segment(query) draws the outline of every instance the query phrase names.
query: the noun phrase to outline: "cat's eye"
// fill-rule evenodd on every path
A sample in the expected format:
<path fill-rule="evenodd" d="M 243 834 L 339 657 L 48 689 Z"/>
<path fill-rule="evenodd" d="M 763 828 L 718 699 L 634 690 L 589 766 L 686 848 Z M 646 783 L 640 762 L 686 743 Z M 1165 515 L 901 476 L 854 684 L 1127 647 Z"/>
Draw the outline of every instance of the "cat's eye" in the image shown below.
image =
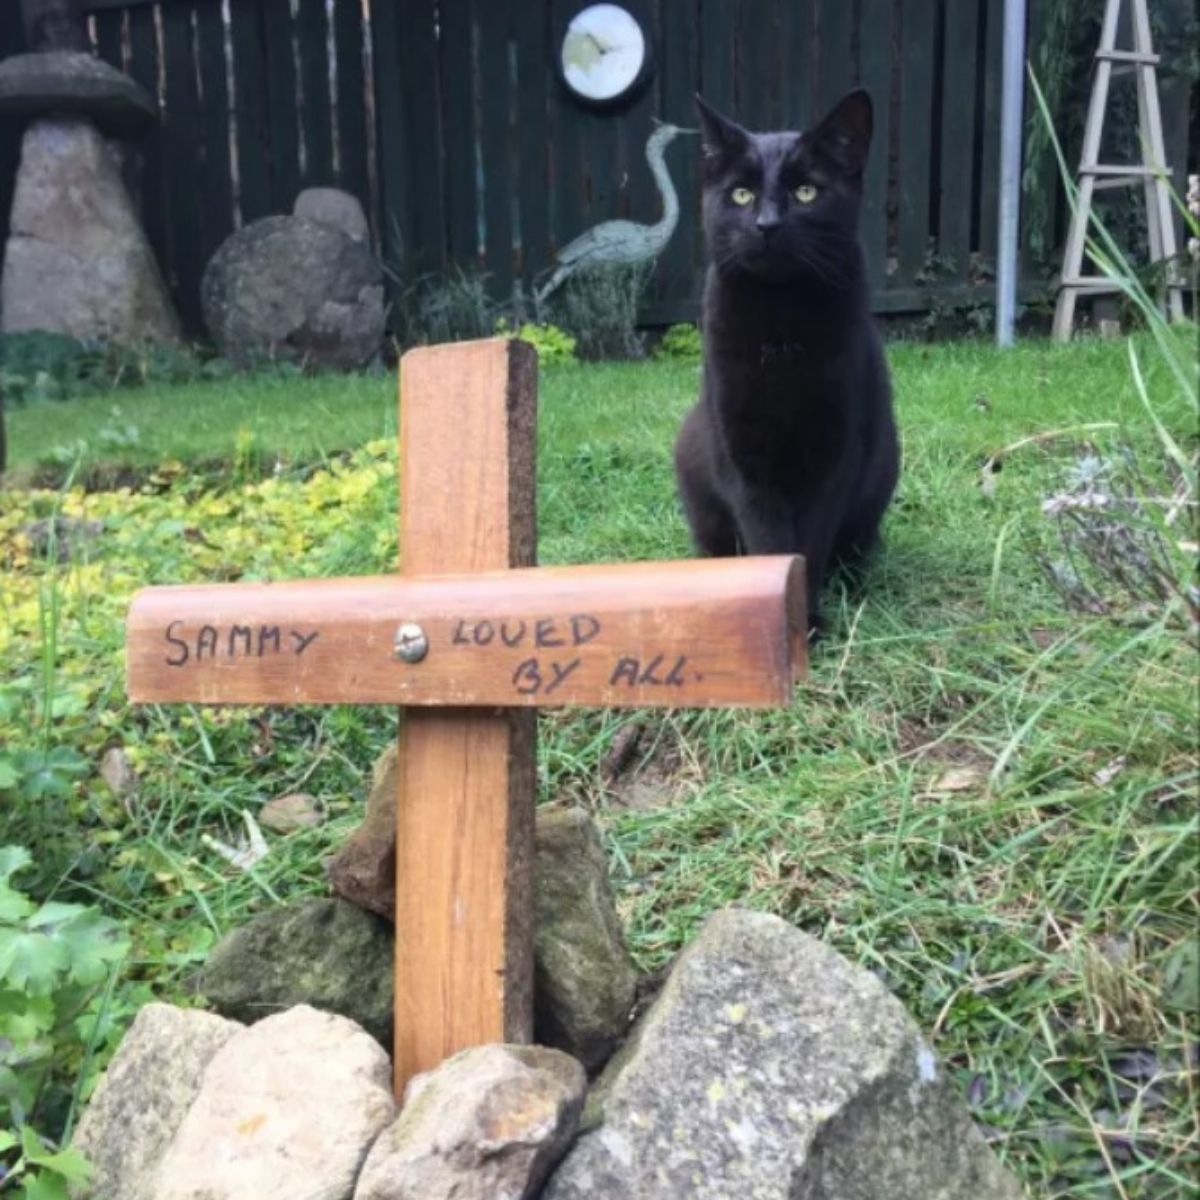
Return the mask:
<path fill-rule="evenodd" d="M 794 194 L 797 200 L 803 204 L 811 204 L 816 198 L 819 190 L 814 186 L 810 184 L 805 184 L 796 188 Z"/>
<path fill-rule="evenodd" d="M 737 187 L 732 190 L 731 197 L 734 203 L 740 206 L 748 206 L 754 199 L 754 192 L 748 188 L 742 187 Z"/>

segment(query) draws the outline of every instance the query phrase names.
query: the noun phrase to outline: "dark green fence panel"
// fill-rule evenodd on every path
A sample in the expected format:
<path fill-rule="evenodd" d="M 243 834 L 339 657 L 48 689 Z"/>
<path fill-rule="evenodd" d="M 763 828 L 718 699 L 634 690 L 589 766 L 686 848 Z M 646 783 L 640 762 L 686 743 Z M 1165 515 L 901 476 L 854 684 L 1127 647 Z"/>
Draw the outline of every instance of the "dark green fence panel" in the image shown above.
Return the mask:
<path fill-rule="evenodd" d="M 208 259 L 228 233 L 250 220 L 290 210 L 300 187 L 343 186 L 364 203 L 397 297 L 408 280 L 453 269 L 483 272 L 498 298 L 533 290 L 552 268 L 557 250 L 598 222 L 619 218 L 654 223 L 662 202 L 643 155 L 655 119 L 695 126 L 694 93 L 753 128 L 807 128 L 852 85 L 867 86 L 875 100 L 875 139 L 865 182 L 863 236 L 879 311 L 919 311 L 935 305 L 988 301 L 996 241 L 1002 0 L 622 0 L 652 40 L 654 69 L 646 87 L 625 107 L 598 113 L 575 102 L 558 79 L 557 60 L 564 31 L 585 0 L 85 0 L 96 52 L 140 81 L 158 101 L 163 122 L 140 143 L 129 172 L 150 238 L 189 329 L 200 333 L 199 282 Z M 672 143 L 666 159 L 682 205 L 679 223 L 651 281 L 645 317 L 655 323 L 695 316 L 705 264 L 699 218 L 701 160 L 698 138 Z M 1159 23 L 1167 33 L 1161 89 L 1172 164 L 1181 180 L 1186 165 L 1193 17 L 1188 0 L 1163 0 Z M 1055 172 L 1042 172 L 1038 212 L 1052 216 L 1034 255 L 1026 237 L 1026 268 L 1050 269 L 1065 210 Z M 0 235 L 6 231 L 21 132 L 0 124 Z M 0 53 L 24 48 L 18 4 L 0 0 Z M 1030 0 L 1030 46 L 1037 49 L 1048 2 Z M 1087 57 L 1073 64 L 1073 104 L 1079 103 L 1091 67 Z"/>
<path fill-rule="evenodd" d="M 379 224 L 383 218 L 375 169 L 375 93 L 368 69 L 369 31 L 360 0 L 131 0 L 84 0 L 96 53 L 138 80 L 159 101 L 161 124 L 138 144 L 132 176 L 148 234 L 187 330 L 201 335 L 200 284 L 205 266 L 225 238 L 241 225 L 266 215 L 289 212 L 301 187 L 331 185 L 353 192 Z M 0 135 L 0 201 L 6 222 L 12 170 L 3 168 L 13 140 Z"/>

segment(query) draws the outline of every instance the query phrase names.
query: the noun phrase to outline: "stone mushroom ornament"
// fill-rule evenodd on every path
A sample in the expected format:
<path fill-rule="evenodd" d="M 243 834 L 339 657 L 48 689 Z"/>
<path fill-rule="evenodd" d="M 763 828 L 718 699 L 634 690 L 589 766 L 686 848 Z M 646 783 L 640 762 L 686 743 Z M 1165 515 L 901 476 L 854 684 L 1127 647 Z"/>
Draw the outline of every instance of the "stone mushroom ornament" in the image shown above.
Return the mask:
<path fill-rule="evenodd" d="M 146 133 L 159 119 L 155 101 L 132 79 L 86 52 L 50 48 L 0 60 L 0 115 L 27 119 L 0 279 L 0 333 L 43 330 L 81 338 L 105 338 L 124 344 L 179 341 L 179 322 L 122 176 L 120 154 L 108 139 L 131 139 Z"/>

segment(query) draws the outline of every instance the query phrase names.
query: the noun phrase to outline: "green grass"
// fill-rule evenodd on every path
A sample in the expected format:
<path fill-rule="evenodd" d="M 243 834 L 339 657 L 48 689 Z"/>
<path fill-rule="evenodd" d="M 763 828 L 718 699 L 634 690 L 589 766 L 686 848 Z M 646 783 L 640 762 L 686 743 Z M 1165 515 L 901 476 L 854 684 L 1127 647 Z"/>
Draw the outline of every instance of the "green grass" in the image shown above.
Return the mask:
<path fill-rule="evenodd" d="M 1084 342 L 1067 348 L 1029 342 L 1006 354 L 977 343 L 890 348 L 906 464 L 881 553 L 861 594 L 832 586 L 826 606 L 834 622 L 790 711 L 766 713 L 545 713 L 540 726 L 539 800 L 583 802 L 601 822 L 632 950 L 642 968 L 661 967 L 715 907 L 734 902 L 779 912 L 880 974 L 930 1033 L 997 1149 L 1037 1197 L 1194 1198 L 1200 1153 L 1196 1108 L 1197 843 L 1196 650 L 1176 629 L 1132 613 L 1104 620 L 1069 611 L 1036 562 L 1057 544 L 1040 506 L 1086 451 L 1109 456 L 1131 447 L 1146 465 L 1161 460 L 1158 440 L 1133 387 L 1123 343 Z M 86 698 L 54 728 L 92 755 L 117 740 L 137 748 L 145 783 L 135 805 L 121 806 L 90 783 L 71 802 L 87 836 L 62 851 L 69 886 L 100 900 L 135 930 L 138 957 L 129 986 L 173 996 L 213 937 L 265 904 L 324 886 L 319 861 L 353 826 L 371 758 L 394 732 L 394 718 L 382 709 L 214 710 L 125 707 L 119 673 L 119 627 L 100 598 L 66 605 L 58 632 L 58 680 Z M 694 363 L 596 365 L 546 372 L 540 392 L 540 557 L 547 563 L 684 556 L 689 550 L 670 475 L 670 441 L 697 385 Z M 396 496 L 386 475 L 352 500 L 349 473 L 293 483 L 297 530 L 312 527 L 304 550 L 285 549 L 284 509 L 267 519 L 237 484 L 152 483 L 113 502 L 114 546 L 97 543 L 84 567 L 124 594 L 134 582 L 209 577 L 215 573 L 330 574 L 388 569 Z M 240 409 L 225 384 L 137 394 L 143 442 L 128 461 L 148 464 L 160 453 L 202 460 L 237 457 L 237 429 L 258 421 L 266 468 L 277 446 L 298 464 L 395 430 L 389 379 L 244 382 Z M 281 841 L 251 874 L 233 872 L 202 846 L 201 835 L 233 836 L 242 810 L 297 786 L 323 797 L 332 814 L 326 827 Z M 89 440 L 120 396 L 13 414 L 19 462 L 37 463 L 65 436 Z M 1143 354 L 1154 409 L 1177 437 L 1194 438 L 1194 419 L 1151 354 Z M 600 768 L 617 730 L 632 719 L 644 726 L 636 762 L 614 785 Z M 67 589 L 77 567 L 13 561 L 12 571 Z M 37 645 L 13 642 L 6 675 L 38 679 Z M 0 497 L 0 534 L 6 508 L 44 513 L 53 496 Z M 991 497 L 980 487 L 984 462 L 1001 456 Z M 182 526 L 211 528 L 211 549 L 179 535 Z"/>
<path fill-rule="evenodd" d="M 43 402 L 9 410 L 9 466 L 18 481 L 59 479 L 78 461 L 84 478 L 109 479 L 126 477 L 169 460 L 201 464 L 228 462 L 241 455 L 269 471 L 276 461 L 311 463 L 380 436 L 395 436 L 394 375 L 381 373 L 373 375 L 277 376 L 235 376 L 226 380 L 165 386 L 155 384 L 62 402 Z"/>

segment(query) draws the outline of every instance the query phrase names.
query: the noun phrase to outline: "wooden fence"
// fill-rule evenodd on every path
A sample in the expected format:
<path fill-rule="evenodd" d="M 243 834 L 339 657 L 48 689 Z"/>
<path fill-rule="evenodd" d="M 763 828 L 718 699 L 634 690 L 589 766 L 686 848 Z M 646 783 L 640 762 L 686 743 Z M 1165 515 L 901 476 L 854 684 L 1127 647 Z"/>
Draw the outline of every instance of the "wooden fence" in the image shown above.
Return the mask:
<path fill-rule="evenodd" d="M 497 296 L 528 285 L 552 264 L 556 248 L 596 222 L 620 216 L 653 222 L 660 205 L 642 154 L 653 117 L 693 125 L 695 91 L 753 128 L 804 126 L 850 87 L 861 82 L 876 98 L 877 130 L 867 181 L 864 228 L 878 311 L 898 312 L 989 298 L 997 212 L 1000 46 L 1003 0 L 623 0 L 655 40 L 655 69 L 650 86 L 626 109 L 600 116 L 572 102 L 552 66 L 566 25 L 583 4 L 572 0 L 85 0 L 97 54 L 131 74 L 159 99 L 163 125 L 145 139 L 134 179 L 150 237 L 189 329 L 200 330 L 199 283 L 206 261 L 233 228 L 264 215 L 289 211 L 300 187 L 332 184 L 356 194 L 367 209 L 389 269 L 400 279 L 460 267 L 485 271 Z M 698 145 L 682 138 L 668 149 L 668 164 L 682 196 L 682 219 L 657 271 L 645 319 L 659 323 L 694 316 L 703 256 L 698 221 Z M 0 233 L 6 220 L 15 152 L 15 131 L 0 129 Z M 19 49 L 12 12 L 0 14 L 0 52 Z M 1037 39 L 1042 0 L 1032 0 L 1031 39 Z M 1175 149 L 1187 130 L 1186 96 Z"/>

